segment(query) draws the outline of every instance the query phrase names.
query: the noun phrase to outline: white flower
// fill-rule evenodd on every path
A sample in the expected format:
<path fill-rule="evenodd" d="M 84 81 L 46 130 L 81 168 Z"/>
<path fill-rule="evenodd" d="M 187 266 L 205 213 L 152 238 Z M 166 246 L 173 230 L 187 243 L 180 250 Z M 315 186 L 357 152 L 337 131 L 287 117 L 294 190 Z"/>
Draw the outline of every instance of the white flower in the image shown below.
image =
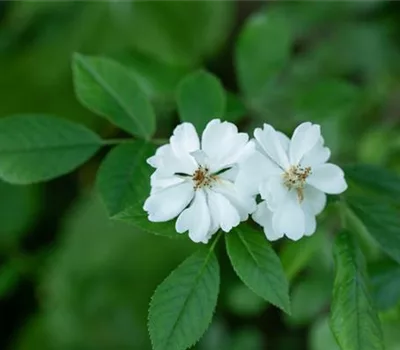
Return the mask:
<path fill-rule="evenodd" d="M 195 242 L 207 243 L 211 236 L 220 228 L 227 233 L 242 221 L 247 220 L 249 214 L 255 211 L 256 203 L 253 196 L 241 193 L 235 188 L 234 181 L 237 175 L 237 166 L 238 162 L 253 151 L 254 147 L 247 134 L 238 132 L 237 128 L 234 124 L 214 119 L 208 123 L 202 135 L 201 143 L 193 125 L 189 123 L 183 123 L 176 127 L 169 144 L 160 147 L 154 156 L 148 159 L 148 163 L 156 169 L 151 178 L 151 194 L 144 204 L 144 208 L 148 213 L 149 220 L 155 222 L 163 222 L 178 217 L 176 224 L 176 229 L 179 234 L 189 230 L 189 237 Z"/>
<path fill-rule="evenodd" d="M 263 129 L 257 128 L 254 133 L 256 141 L 256 151 L 242 164 L 236 180 L 237 187 L 246 192 L 254 195 L 260 192 L 262 200 L 252 218 L 263 227 L 268 240 L 277 240 L 285 235 L 292 240 L 298 240 L 304 235 L 310 235 L 314 233 L 316 228 L 316 216 L 323 210 L 326 204 L 326 194 L 339 194 L 346 190 L 347 186 L 343 171 L 336 165 L 327 162 L 330 156 L 330 150 L 324 146 L 324 141 L 321 135 L 320 126 L 307 122 L 298 126 L 294 132 L 291 140 L 285 135 L 277 131 L 269 125 L 265 124 Z"/>

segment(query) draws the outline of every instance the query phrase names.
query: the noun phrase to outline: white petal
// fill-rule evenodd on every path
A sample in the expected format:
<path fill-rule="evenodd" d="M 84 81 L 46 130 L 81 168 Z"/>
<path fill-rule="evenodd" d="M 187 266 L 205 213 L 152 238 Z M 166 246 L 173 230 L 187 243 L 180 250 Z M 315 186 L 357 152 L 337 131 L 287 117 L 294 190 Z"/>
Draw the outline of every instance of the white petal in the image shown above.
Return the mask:
<path fill-rule="evenodd" d="M 148 212 L 149 220 L 155 222 L 161 222 L 170 220 L 174 218 L 189 204 L 193 197 L 194 193 L 193 187 L 190 182 L 184 182 L 177 185 L 171 186 L 152 194 L 146 201 L 144 205 L 144 210 Z"/>
<path fill-rule="evenodd" d="M 276 175 L 282 173 L 282 170 L 268 158 L 259 152 L 254 150 L 254 153 L 241 163 L 239 163 L 239 170 L 238 174 L 236 178 L 235 185 L 242 191 L 251 195 L 257 195 L 260 183 L 267 178 L 272 175 Z"/>
<path fill-rule="evenodd" d="M 314 147 L 320 138 L 321 134 L 319 125 L 312 125 L 310 122 L 300 124 L 294 131 L 291 141 L 289 153 L 290 155 L 290 161 L 293 166 L 299 164 L 302 159 L 302 157 Z"/>
<path fill-rule="evenodd" d="M 304 213 L 299 204 L 295 193 L 291 193 L 277 210 L 273 214 L 273 225 L 274 231 L 278 234 L 285 234 L 289 238 L 296 241 L 300 239 L 304 235 L 305 227 L 305 218 Z"/>
<path fill-rule="evenodd" d="M 177 126 L 174 131 L 172 136 L 170 138 L 170 143 L 173 150 L 176 155 L 188 154 L 199 149 L 200 145 L 198 136 L 194 126 L 190 123 L 185 122 Z"/>
<path fill-rule="evenodd" d="M 151 165 L 156 167 L 162 172 L 166 174 L 172 175 L 176 173 L 184 173 L 190 175 L 196 170 L 198 166 L 196 162 L 193 157 L 189 154 L 183 153 L 180 155 L 175 154 L 170 144 L 161 147 L 156 151 L 156 155 L 150 158 L 146 161 Z"/>
<path fill-rule="evenodd" d="M 261 183 L 260 188 L 259 188 L 262 199 L 266 200 L 267 203 L 270 210 L 274 211 L 281 206 L 282 202 L 286 200 L 286 198 L 289 193 L 289 189 L 283 184 L 283 180 L 281 176 L 272 176 L 267 180 Z"/>
<path fill-rule="evenodd" d="M 228 232 L 234 227 L 238 226 L 240 222 L 240 217 L 236 208 L 232 205 L 230 201 L 221 194 L 213 191 L 208 191 L 208 196 L 211 214 L 213 219 L 224 232 Z"/>
<path fill-rule="evenodd" d="M 268 157 L 283 169 L 287 169 L 290 166 L 287 154 L 284 149 L 284 148 L 277 133 L 273 127 L 265 123 L 263 129 L 258 128 L 254 130 L 254 135 L 262 149 Z"/>
<path fill-rule="evenodd" d="M 327 162 L 330 157 L 331 153 L 329 148 L 325 147 L 324 146 L 324 142 L 322 137 L 321 136 L 319 140 L 316 144 L 310 151 L 306 153 L 301 161 L 301 165 L 304 167 L 311 166 L 309 167 L 313 168 L 326 162 Z"/>
<path fill-rule="evenodd" d="M 247 134 L 243 133 L 238 133 L 237 127 L 233 124 L 228 122 L 222 122 L 218 119 L 215 119 L 209 122 L 204 131 L 202 137 L 202 150 L 206 153 L 210 160 L 209 167 L 212 172 L 215 172 L 232 165 L 236 163 L 243 153 L 248 152 L 246 147 L 249 138 Z"/>
<path fill-rule="evenodd" d="M 219 178 L 217 185 L 213 186 L 212 190 L 225 196 L 236 209 L 240 216 L 241 221 L 247 220 L 249 214 L 253 213 L 256 208 L 256 202 L 254 197 L 240 191 L 234 184 L 229 181 L 224 180 Z"/>
<path fill-rule="evenodd" d="M 267 205 L 265 201 L 263 201 L 258 205 L 256 210 L 252 216 L 253 220 L 263 227 L 264 231 L 265 234 L 268 240 L 273 241 L 283 237 L 283 233 L 278 233 L 273 229 L 272 222 L 272 217 L 273 213 L 269 210 Z"/>
<path fill-rule="evenodd" d="M 195 196 L 193 202 L 190 207 L 184 210 L 178 218 L 176 224 L 176 228 L 177 232 L 182 233 L 189 230 L 189 236 L 191 240 L 197 243 L 200 242 L 208 242 L 208 236 L 211 226 L 211 217 L 209 209 L 207 204 L 206 197 L 204 191 L 196 191 Z"/>
<path fill-rule="evenodd" d="M 193 158 L 195 159 L 198 164 L 204 167 L 208 167 L 209 159 L 207 155 L 204 151 L 200 150 L 196 150 L 196 151 L 190 153 Z"/>
<path fill-rule="evenodd" d="M 347 189 L 347 184 L 344 178 L 344 174 L 341 168 L 336 165 L 329 163 L 313 168 L 311 173 L 306 180 L 307 183 L 320 190 L 326 193 L 331 194 L 339 194 L 343 192 Z"/>
<path fill-rule="evenodd" d="M 316 228 L 316 220 L 315 215 L 313 215 L 309 213 L 306 211 L 304 211 L 305 219 L 305 229 L 304 233 L 306 236 L 310 236 L 315 232 Z"/>
<path fill-rule="evenodd" d="M 281 143 L 283 148 L 287 155 L 288 153 L 289 155 L 290 140 L 288 136 L 283 133 L 279 131 L 277 131 L 278 139 L 279 137 L 280 143 Z"/>
<path fill-rule="evenodd" d="M 236 179 L 238 175 L 239 171 L 239 169 L 238 165 L 234 165 L 234 166 L 227 170 L 223 172 L 218 175 L 221 179 L 227 180 L 233 183 Z"/>
<path fill-rule="evenodd" d="M 176 185 L 185 181 L 185 179 L 184 178 L 173 175 L 166 175 L 161 172 L 157 169 L 151 176 L 151 193 L 154 193 L 164 189 L 171 186 Z"/>
<path fill-rule="evenodd" d="M 158 148 L 157 149 L 155 155 L 147 159 L 147 163 L 153 167 L 156 168 L 162 165 L 162 157 L 166 154 L 170 152 L 172 152 L 171 147 L 169 144 L 167 145 L 163 145 Z"/>
<path fill-rule="evenodd" d="M 309 185 L 306 185 L 303 190 L 304 198 L 302 205 L 304 209 L 314 215 L 316 215 L 320 214 L 323 210 L 325 208 L 327 199 L 325 193 Z"/>

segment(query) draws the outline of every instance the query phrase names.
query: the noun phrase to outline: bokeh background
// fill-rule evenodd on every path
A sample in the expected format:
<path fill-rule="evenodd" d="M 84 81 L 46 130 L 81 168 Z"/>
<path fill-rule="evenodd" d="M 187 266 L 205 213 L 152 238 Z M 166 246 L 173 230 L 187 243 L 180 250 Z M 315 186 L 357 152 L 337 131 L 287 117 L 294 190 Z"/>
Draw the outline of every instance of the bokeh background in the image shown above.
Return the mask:
<path fill-rule="evenodd" d="M 400 172 L 400 3 L 378 1 L 332 2 L 168 1 L 128 2 L 109 1 L 97 2 L 14 2 L 0 1 L 0 117 L 23 113 L 43 113 L 57 115 L 86 125 L 105 137 L 121 137 L 123 133 L 79 105 L 74 95 L 70 63 L 73 52 L 111 57 L 122 62 L 130 68 L 156 107 L 159 137 L 168 137 L 178 121 L 174 98 L 176 87 L 181 78 L 196 68 L 204 67 L 218 76 L 228 91 L 240 95 L 234 61 L 237 38 L 250 17 L 258 13 L 270 13 L 286 18 L 295 39 L 289 65 L 268 84 L 260 99 L 244 101 L 243 110 L 236 117 L 241 130 L 249 131 L 266 121 L 288 132 L 303 119 L 321 123 L 326 141 L 338 164 L 356 161 L 386 166 Z M 146 327 L 148 302 L 155 288 L 196 246 L 188 240 L 172 240 L 145 234 L 124 223 L 110 221 L 93 185 L 97 168 L 107 150 L 103 150 L 87 164 L 71 174 L 45 184 L 17 187 L 0 182 L 0 349 L 33 350 L 150 350 Z M 304 350 L 338 350 L 327 324 L 333 277 L 331 250 L 333 224 L 322 223 L 316 235 L 297 243 L 283 241 L 275 245 L 290 280 L 294 315 L 288 318 L 255 296 L 235 277 L 221 246 L 222 287 L 214 322 L 196 350 Z M 375 288 L 375 293 L 381 313 L 388 350 L 400 350 L 400 308 L 387 310 L 384 291 Z M 381 258 L 374 245 L 366 244 L 373 284 L 382 277 L 379 273 Z M 266 39 L 259 51 L 273 50 L 281 38 L 277 35 Z"/>

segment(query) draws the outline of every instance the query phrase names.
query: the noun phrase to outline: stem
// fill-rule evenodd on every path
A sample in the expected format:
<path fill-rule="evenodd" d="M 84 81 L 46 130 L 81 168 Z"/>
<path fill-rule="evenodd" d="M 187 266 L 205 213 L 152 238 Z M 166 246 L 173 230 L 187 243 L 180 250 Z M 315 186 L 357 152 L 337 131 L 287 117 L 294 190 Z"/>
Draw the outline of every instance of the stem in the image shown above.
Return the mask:
<path fill-rule="evenodd" d="M 341 199 L 338 203 L 338 208 L 340 220 L 341 224 L 343 229 L 347 229 L 348 224 L 347 219 L 348 221 L 348 209 L 346 203 L 342 200 Z"/>
<path fill-rule="evenodd" d="M 219 233 L 218 231 L 217 235 L 212 244 L 210 247 L 209 253 L 210 251 L 210 253 L 213 252 L 216 245 L 223 233 L 223 231 L 219 230 Z"/>
<path fill-rule="evenodd" d="M 132 143 L 136 140 L 132 139 L 106 139 L 108 140 L 103 140 L 102 143 L 104 145 L 114 145 L 125 144 Z"/>

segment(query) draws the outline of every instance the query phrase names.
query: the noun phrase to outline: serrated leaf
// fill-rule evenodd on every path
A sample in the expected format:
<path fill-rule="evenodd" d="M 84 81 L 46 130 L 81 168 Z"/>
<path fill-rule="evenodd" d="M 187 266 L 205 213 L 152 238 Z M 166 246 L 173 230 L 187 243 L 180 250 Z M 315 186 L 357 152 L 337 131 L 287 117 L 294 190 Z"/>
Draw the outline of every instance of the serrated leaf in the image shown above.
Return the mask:
<path fill-rule="evenodd" d="M 202 132 L 209 121 L 214 118 L 221 118 L 224 116 L 226 104 L 226 99 L 225 92 L 220 82 L 216 77 L 209 73 L 204 71 L 197 71 L 184 78 L 178 87 L 177 96 L 177 101 L 179 114 L 182 121 L 190 122 L 194 124 L 198 132 Z"/>
<path fill-rule="evenodd" d="M 290 53 L 292 41 L 290 26 L 290 22 L 278 12 L 268 11 L 267 13 L 257 14 L 249 19 L 239 37 L 236 48 L 236 68 L 239 82 L 241 89 L 248 99 L 255 100 L 261 99 L 271 87 L 269 83 L 274 76 L 285 66 L 288 61 Z"/>
<path fill-rule="evenodd" d="M 168 277 L 156 290 L 152 299 L 149 311 L 149 331 L 154 350 L 184 350 L 195 344 L 205 332 L 211 321 L 218 297 L 220 279 L 218 262 L 213 252 L 206 249 L 202 249 L 187 259 L 174 271 Z"/>
<path fill-rule="evenodd" d="M 350 207 L 357 217 L 361 220 L 365 227 L 371 235 L 378 243 L 383 251 L 400 264 L 400 216 L 398 210 L 396 209 L 385 201 L 378 200 L 377 198 L 373 198 L 357 196 L 348 196 L 347 201 Z"/>
<path fill-rule="evenodd" d="M 360 249 L 354 239 L 348 231 L 342 231 L 335 240 L 334 252 L 335 264 L 336 269 L 331 310 L 331 328 L 342 350 L 382 350 L 384 349 L 380 322 L 372 300 L 368 286 L 368 277 L 366 272 L 365 259 Z"/>
<path fill-rule="evenodd" d="M 96 134 L 82 126 L 63 119 L 40 115 L 18 115 L 0 119 L 0 177 L 7 182 L 18 184 L 29 184 L 52 179 L 72 171 L 85 162 L 101 147 L 102 141 Z"/>
<path fill-rule="evenodd" d="M 347 178 L 351 179 L 357 184 L 370 188 L 382 194 L 386 195 L 392 198 L 397 198 L 395 199 L 400 200 L 400 176 L 394 173 L 387 169 L 377 166 L 365 164 L 355 164 L 353 165 L 348 165 L 343 168 L 345 172 Z"/>
<path fill-rule="evenodd" d="M 388 260 L 387 260 L 372 264 L 369 268 L 369 273 L 371 277 L 371 282 L 372 292 L 377 308 L 383 311 L 388 310 L 396 306 L 400 301 L 400 265 L 394 261 Z"/>
<path fill-rule="evenodd" d="M 99 57 L 92 57 L 75 54 L 73 61 L 73 72 L 75 91 L 78 98 L 83 105 L 128 132 L 140 138 L 150 139 L 155 130 L 155 115 L 152 107 L 147 97 L 138 85 L 132 72 L 117 62 L 112 60 Z"/>
<path fill-rule="evenodd" d="M 228 254 L 235 271 L 242 281 L 252 290 L 258 295 L 280 308 L 287 313 L 290 313 L 289 286 L 282 266 L 279 258 L 261 233 L 254 230 L 248 226 L 242 225 L 230 231 L 230 233 L 225 235 Z"/>
<path fill-rule="evenodd" d="M 101 165 L 97 175 L 97 187 L 105 203 L 111 217 L 123 211 L 137 202 L 142 201 L 150 192 L 150 176 L 149 171 L 145 171 L 147 158 L 154 154 L 156 147 L 153 145 L 139 140 L 129 144 L 123 144 L 118 146 L 111 150 Z"/>

